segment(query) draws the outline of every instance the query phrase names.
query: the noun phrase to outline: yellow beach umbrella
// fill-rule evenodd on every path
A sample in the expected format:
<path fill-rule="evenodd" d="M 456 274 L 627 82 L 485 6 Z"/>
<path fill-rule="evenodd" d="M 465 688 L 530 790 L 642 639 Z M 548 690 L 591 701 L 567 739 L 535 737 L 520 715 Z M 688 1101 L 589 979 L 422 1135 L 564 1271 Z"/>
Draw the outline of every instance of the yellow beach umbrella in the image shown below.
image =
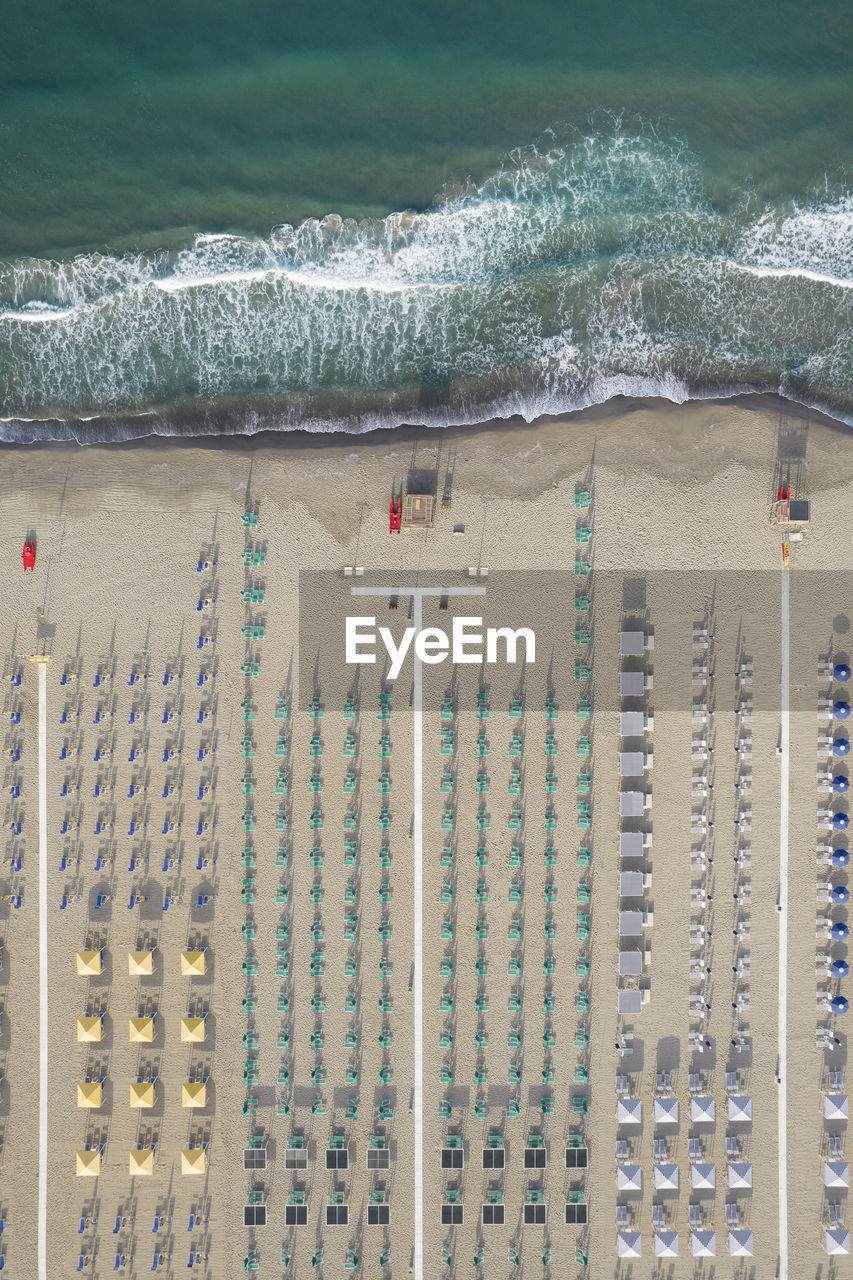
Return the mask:
<path fill-rule="evenodd" d="M 204 1082 L 184 1082 L 182 1085 L 182 1107 L 187 1108 L 204 1107 L 206 1104 L 206 1086 Z"/>
<path fill-rule="evenodd" d="M 206 1171 L 206 1152 L 202 1147 L 196 1148 L 186 1148 L 181 1150 L 181 1169 L 182 1175 L 203 1175 Z"/>
<path fill-rule="evenodd" d="M 181 970 L 182 976 L 187 976 L 191 977 L 200 976 L 204 976 L 206 971 L 205 958 L 205 952 L 202 950 L 186 950 L 181 952 Z"/>
<path fill-rule="evenodd" d="M 101 1170 L 101 1152 L 97 1147 L 89 1149 L 79 1149 L 76 1153 L 76 1176 L 97 1177 Z"/>
<path fill-rule="evenodd" d="M 134 1176 L 152 1176 L 154 1169 L 154 1152 L 152 1148 L 142 1148 L 140 1149 L 131 1149 L 129 1153 L 129 1175 Z"/>
<path fill-rule="evenodd" d="M 149 1043 L 153 1041 L 154 1037 L 154 1017 L 131 1017 L 129 1021 L 129 1040 L 133 1043 Z"/>
<path fill-rule="evenodd" d="M 202 1017 L 191 1017 L 187 1016 L 181 1018 L 181 1042 L 202 1043 L 205 1039 L 205 1019 Z"/>
<path fill-rule="evenodd" d="M 78 1082 L 77 1087 L 77 1108 L 100 1108 L 102 1104 L 102 1085 L 97 1081 L 92 1082 Z"/>
<path fill-rule="evenodd" d="M 153 974 L 153 952 L 150 950 L 135 950 L 128 952 L 128 971 L 130 976 L 149 976 Z"/>
<path fill-rule="evenodd" d="M 78 976 L 99 976 L 102 971 L 102 950 L 81 950 L 76 953 L 76 971 Z"/>
<path fill-rule="evenodd" d="M 102 1037 L 102 1018 L 99 1014 L 95 1016 L 82 1016 L 77 1018 L 77 1042 L 100 1042 Z"/>
<path fill-rule="evenodd" d="M 133 1081 L 130 1085 L 130 1100 L 129 1104 L 131 1108 L 142 1109 L 152 1108 L 155 1104 L 155 1087 L 152 1081 Z"/>

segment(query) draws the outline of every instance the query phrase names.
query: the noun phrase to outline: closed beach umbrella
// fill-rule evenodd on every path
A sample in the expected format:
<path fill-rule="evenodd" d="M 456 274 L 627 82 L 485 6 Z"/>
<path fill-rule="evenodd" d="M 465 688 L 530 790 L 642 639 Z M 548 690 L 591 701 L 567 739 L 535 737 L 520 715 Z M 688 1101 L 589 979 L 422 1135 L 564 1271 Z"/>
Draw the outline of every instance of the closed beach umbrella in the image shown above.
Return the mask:
<path fill-rule="evenodd" d="M 836 959 L 832 964 L 831 968 L 832 976 L 839 979 L 847 976 L 849 972 L 849 965 L 847 961 L 842 959 Z"/>
<path fill-rule="evenodd" d="M 206 1170 L 206 1151 L 201 1147 L 196 1148 L 186 1148 L 181 1150 L 181 1173 L 186 1176 L 203 1175 Z"/>
<path fill-rule="evenodd" d="M 845 738 L 839 737 L 833 740 L 832 750 L 834 755 L 838 757 L 843 757 L 848 755 L 850 750 L 850 742 Z"/>
<path fill-rule="evenodd" d="M 846 775 L 840 774 L 834 776 L 832 784 L 833 790 L 836 794 L 845 794 L 849 789 L 849 779 Z"/>
<path fill-rule="evenodd" d="M 849 862 L 849 852 L 843 848 L 837 848 L 832 855 L 832 863 L 836 866 L 846 866 Z"/>
<path fill-rule="evenodd" d="M 849 934 L 849 927 L 844 921 L 837 921 L 832 926 L 831 931 L 831 935 L 834 940 L 843 940 L 847 938 Z"/>
<path fill-rule="evenodd" d="M 850 896 L 847 888 L 842 885 L 836 885 L 832 890 L 831 895 L 833 903 L 838 904 L 842 904 L 847 902 Z"/>
<path fill-rule="evenodd" d="M 850 706 L 845 700 L 838 700 L 833 705 L 833 714 L 835 718 L 842 719 L 848 718 L 850 714 Z"/>
<path fill-rule="evenodd" d="M 831 1001 L 830 1006 L 833 1012 L 837 1014 L 843 1014 L 847 1012 L 849 1007 L 847 998 L 839 995 L 837 996 Z"/>
<path fill-rule="evenodd" d="M 845 663 L 841 662 L 835 665 L 833 673 L 835 679 L 840 682 L 845 682 L 850 678 L 851 670 L 849 666 Z"/>
<path fill-rule="evenodd" d="M 845 812 L 838 812 L 833 815 L 832 825 L 835 830 L 846 830 L 849 825 L 849 815 Z"/>

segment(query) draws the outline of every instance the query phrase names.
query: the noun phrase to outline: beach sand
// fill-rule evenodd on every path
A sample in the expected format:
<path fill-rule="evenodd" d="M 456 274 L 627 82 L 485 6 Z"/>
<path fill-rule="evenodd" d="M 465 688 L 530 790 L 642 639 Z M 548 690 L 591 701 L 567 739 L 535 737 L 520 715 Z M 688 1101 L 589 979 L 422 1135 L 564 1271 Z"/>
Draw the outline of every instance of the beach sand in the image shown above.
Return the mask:
<path fill-rule="evenodd" d="M 150 1274 L 153 1252 L 171 1254 L 162 1271 L 186 1274 L 188 1250 L 209 1254 L 197 1274 L 233 1277 L 256 1247 L 263 1275 L 340 1274 L 350 1248 L 367 1274 L 409 1275 L 413 1237 L 412 756 L 411 665 L 393 686 L 381 685 L 382 665 L 358 668 L 356 719 L 343 715 L 351 680 L 335 630 L 350 583 L 343 566 L 364 566 L 364 584 L 486 585 L 484 617 L 534 610 L 538 663 L 525 674 L 437 667 L 424 673 L 424 1275 L 463 1274 L 482 1244 L 485 1276 L 512 1274 L 511 1248 L 532 1275 L 614 1274 L 617 1202 L 642 1234 L 642 1257 L 629 1263 L 633 1280 L 655 1275 L 651 1206 L 659 1201 L 680 1245 L 674 1275 L 690 1272 L 688 1138 L 702 1136 L 704 1161 L 716 1163 L 716 1192 L 693 1194 L 716 1237 L 716 1276 L 743 1274 L 726 1247 L 725 1200 L 735 1200 L 755 1243 L 750 1275 L 775 1276 L 778 1250 L 777 998 L 779 825 L 780 531 L 767 519 L 781 449 L 812 506 L 810 529 L 792 552 L 792 728 L 788 1015 L 789 1274 L 816 1275 L 827 1266 L 823 1246 L 826 1069 L 847 1065 L 843 1018 L 832 1054 L 817 1050 L 815 943 L 815 909 L 817 816 L 818 657 L 846 651 L 850 592 L 844 520 L 853 496 L 853 464 L 844 428 L 768 397 L 685 404 L 620 401 L 561 420 L 366 436 L 8 448 L 0 456 L 4 672 L 22 677 L 4 688 L 7 747 L 21 746 L 20 762 L 9 762 L 6 830 L 4 880 L 22 907 L 2 906 L 2 1242 L 12 1274 L 35 1275 L 38 1150 L 38 790 L 36 669 L 17 655 L 48 652 L 49 1276 L 74 1274 L 79 1254 L 97 1254 L 91 1274 L 111 1273 L 115 1254 L 134 1254 L 123 1275 Z M 617 1021 L 618 629 L 627 617 L 654 634 L 652 691 L 651 849 L 637 864 L 652 874 L 643 1013 Z M 708 1051 L 689 1052 L 691 886 L 713 896 L 704 914 Z M 625 1073 L 644 1108 L 631 1159 L 643 1169 L 642 1195 L 617 1194 L 616 1073 Z M 406 478 L 437 483 L 436 528 L 388 537 L 388 497 Z M 691 684 L 692 627 L 712 618 L 712 685 Z M 753 1172 L 753 1192 L 727 1192 L 725 1137 L 735 1132 Z M 671 1072 L 680 1122 L 663 1128 L 652 1122 L 656 1073 Z M 679 1192 L 653 1190 L 653 1140 L 664 1136 L 680 1175 Z M 691 774 L 711 779 L 709 837 L 691 836 Z M 691 759 L 693 701 L 713 705 L 708 766 Z M 753 1107 L 752 1124 L 727 1124 L 725 1073 L 734 1070 Z M 688 1072 L 717 1103 L 714 1127 L 690 1124 Z M 87 1141 L 105 1146 L 98 1179 L 75 1178 L 75 1153 Z M 75 1085 L 87 1075 L 107 1078 L 100 1110 L 77 1110 Z M 752 698 L 752 757 L 737 754 L 735 705 Z M 564 1168 L 567 1133 L 582 1134 L 590 1152 L 585 1177 Z M 77 977 L 74 953 L 87 945 L 106 949 L 102 977 Z M 576 490 L 591 490 L 589 547 L 575 546 Z M 253 1233 L 241 1225 L 250 1190 L 264 1190 L 268 1224 Z M 103 1042 L 77 1044 L 76 1017 L 105 1010 Z M 127 1158 L 137 1143 L 156 1146 L 153 1177 L 130 1177 Z M 751 771 L 751 832 L 738 834 L 736 781 Z M 583 1190 L 590 1215 L 585 1230 L 564 1225 L 567 1192 Z M 439 1222 L 445 1187 L 459 1189 L 465 1221 L 452 1229 Z M 749 949 L 749 1009 L 737 1015 L 734 964 Z M 153 1043 L 129 1043 L 128 1018 L 157 1010 Z M 265 1172 L 243 1172 L 249 1134 L 262 1135 L 269 1158 Z M 207 1142 L 207 1175 L 182 1176 L 180 1152 Z M 334 1175 L 324 1165 L 330 1134 L 344 1135 L 350 1166 Z M 387 1173 L 365 1169 L 371 1135 L 384 1135 L 391 1154 Z M 129 1084 L 156 1076 L 154 1108 L 130 1110 Z M 180 1017 L 207 1012 L 204 1044 L 180 1043 Z M 441 626 L 471 603 L 424 603 L 424 625 Z M 181 1082 L 207 1076 L 206 1107 L 182 1108 Z M 488 1190 L 503 1192 L 504 1226 L 479 1227 Z M 207 947 L 204 977 L 181 977 L 180 950 Z M 126 951 L 154 947 L 153 975 L 129 977 Z M 751 882 L 749 943 L 734 942 L 744 878 Z M 464 1140 L 462 1173 L 439 1167 L 448 1132 Z M 480 1167 L 490 1134 L 505 1141 L 505 1174 Z M 521 1224 L 530 1189 L 543 1193 L 547 1226 Z M 364 1225 L 375 1190 L 386 1190 L 390 1227 Z M 547 1147 L 545 1173 L 522 1167 L 530 1133 Z M 332 1190 L 349 1206 L 349 1227 L 324 1227 Z M 307 1226 L 284 1226 L 292 1192 L 305 1191 Z M 31 528 L 37 539 L 36 573 L 21 574 L 21 542 Z M 309 1152 L 305 1171 L 286 1169 L 285 1150 L 297 1135 Z M 378 622 L 403 626 L 410 600 L 402 594 L 396 613 L 371 603 Z M 690 851 L 701 846 L 714 859 L 704 880 L 691 869 Z M 592 831 L 576 829 L 576 801 L 592 803 Z M 571 601 L 591 583 L 592 608 L 585 622 Z M 579 551 L 592 552 L 591 578 L 572 574 Z M 734 674 L 744 655 L 755 667 L 748 688 Z M 574 936 L 581 912 L 592 917 L 589 943 Z M 241 556 L 250 543 L 266 562 L 247 570 Z M 379 720 L 381 688 L 391 688 L 390 720 Z M 452 758 L 439 749 L 448 723 L 456 732 Z M 592 659 L 592 680 L 575 679 L 574 663 Z M 590 795 L 575 795 L 579 772 L 592 773 Z M 489 717 L 477 717 L 477 691 L 487 686 Z M 590 647 L 573 643 L 581 622 L 593 632 Z M 730 1041 L 742 1029 L 752 1047 L 737 1054 Z M 521 799 L 509 791 L 515 767 L 524 775 Z M 243 601 L 240 590 L 264 587 L 263 602 Z M 456 718 L 442 721 L 441 701 L 450 692 Z M 586 695 L 594 708 L 589 722 L 574 715 Z M 576 1027 L 588 1030 L 588 1051 L 574 1048 Z M 344 862 L 348 838 L 357 839 L 356 866 Z M 633 1053 L 616 1048 L 624 1031 L 634 1032 Z M 240 526 L 246 507 L 258 513 L 257 529 Z M 589 994 L 589 1012 L 575 1012 L 578 990 Z M 592 736 L 591 757 L 577 755 L 582 735 Z M 750 844 L 749 873 L 733 857 Z M 188 1233 L 189 1213 L 210 1219 Z M 184 897 L 163 912 L 164 892 Z"/>

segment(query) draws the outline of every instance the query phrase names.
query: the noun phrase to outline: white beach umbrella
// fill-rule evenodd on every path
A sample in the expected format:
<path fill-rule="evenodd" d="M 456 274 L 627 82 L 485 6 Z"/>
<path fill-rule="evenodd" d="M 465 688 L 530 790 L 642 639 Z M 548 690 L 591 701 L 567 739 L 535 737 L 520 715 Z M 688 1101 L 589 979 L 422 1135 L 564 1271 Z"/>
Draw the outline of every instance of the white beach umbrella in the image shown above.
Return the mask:
<path fill-rule="evenodd" d="M 728 1243 L 729 1253 L 732 1256 L 753 1256 L 753 1231 L 746 1229 L 732 1230 L 729 1233 Z"/>
<path fill-rule="evenodd" d="M 739 1122 L 752 1121 L 752 1100 L 750 1095 L 729 1094 L 727 1101 L 728 1117 L 729 1121 Z"/>
<path fill-rule="evenodd" d="M 654 1187 L 658 1190 L 678 1190 L 679 1184 L 679 1173 L 677 1164 L 659 1164 L 654 1167 Z"/>
<path fill-rule="evenodd" d="M 654 1103 L 654 1121 L 659 1124 L 678 1124 L 678 1102 L 677 1098 L 665 1097 L 663 1098 L 655 1098 Z"/>
<path fill-rule="evenodd" d="M 631 1231 L 617 1232 L 617 1255 L 621 1258 L 639 1258 L 642 1254 L 641 1236 L 639 1232 Z"/>
<path fill-rule="evenodd" d="M 715 1165 L 712 1163 L 693 1163 L 691 1166 L 691 1186 L 694 1189 L 709 1190 L 715 1190 Z"/>
<path fill-rule="evenodd" d="M 824 1118 L 831 1120 L 848 1120 L 848 1094 L 838 1093 L 840 1094 L 824 1094 Z"/>
<path fill-rule="evenodd" d="M 709 1123 L 715 1122 L 715 1101 L 713 1097 L 707 1096 L 696 1096 L 691 1098 L 690 1103 L 690 1117 L 692 1122 Z"/>
<path fill-rule="evenodd" d="M 638 1192 L 642 1192 L 642 1168 L 638 1165 L 622 1165 L 617 1167 L 617 1190 Z"/>
<path fill-rule="evenodd" d="M 844 1229 L 826 1229 L 825 1234 L 825 1250 L 828 1255 L 850 1254 L 850 1234 L 848 1230 Z"/>
<path fill-rule="evenodd" d="M 850 1183 L 849 1174 L 849 1163 L 840 1161 L 824 1161 L 824 1183 L 826 1187 L 832 1188 L 849 1187 Z"/>
<path fill-rule="evenodd" d="M 691 1236 L 691 1249 L 693 1257 L 712 1257 L 716 1255 L 716 1234 L 713 1230 L 694 1231 Z"/>
<path fill-rule="evenodd" d="M 678 1245 L 678 1233 L 671 1231 L 660 1231 L 654 1233 L 654 1249 L 656 1257 L 677 1257 L 679 1252 Z"/>
<path fill-rule="evenodd" d="M 617 1124 L 640 1124 L 642 1121 L 642 1104 L 639 1099 L 631 1098 L 620 1098 L 617 1102 Z"/>
<path fill-rule="evenodd" d="M 727 1179 L 729 1187 L 735 1189 L 747 1189 L 753 1186 L 752 1164 L 748 1162 L 743 1162 L 739 1163 L 729 1163 L 727 1170 Z"/>

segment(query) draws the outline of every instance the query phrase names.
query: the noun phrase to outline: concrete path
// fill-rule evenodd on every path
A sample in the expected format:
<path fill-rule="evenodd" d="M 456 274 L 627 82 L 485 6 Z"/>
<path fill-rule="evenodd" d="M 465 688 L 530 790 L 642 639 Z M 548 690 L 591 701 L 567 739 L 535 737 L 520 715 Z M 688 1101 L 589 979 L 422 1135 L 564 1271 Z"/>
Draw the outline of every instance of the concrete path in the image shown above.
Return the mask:
<path fill-rule="evenodd" d="M 38 759 L 39 777 L 38 788 L 39 840 L 38 863 L 39 927 L 39 1133 L 38 1220 L 38 1280 L 47 1280 L 47 1187 L 48 1165 L 48 1051 L 49 1047 L 48 1026 L 48 932 L 47 897 L 47 661 L 37 661 L 38 677 Z"/>
<path fill-rule="evenodd" d="M 780 815 L 779 888 L 778 1008 L 777 1015 L 778 1039 L 778 1183 L 779 1261 L 777 1280 L 787 1280 L 788 1271 L 787 1114 L 787 1043 L 788 889 L 790 751 L 790 572 L 783 569 L 781 580 L 781 697 L 780 720 Z"/>

